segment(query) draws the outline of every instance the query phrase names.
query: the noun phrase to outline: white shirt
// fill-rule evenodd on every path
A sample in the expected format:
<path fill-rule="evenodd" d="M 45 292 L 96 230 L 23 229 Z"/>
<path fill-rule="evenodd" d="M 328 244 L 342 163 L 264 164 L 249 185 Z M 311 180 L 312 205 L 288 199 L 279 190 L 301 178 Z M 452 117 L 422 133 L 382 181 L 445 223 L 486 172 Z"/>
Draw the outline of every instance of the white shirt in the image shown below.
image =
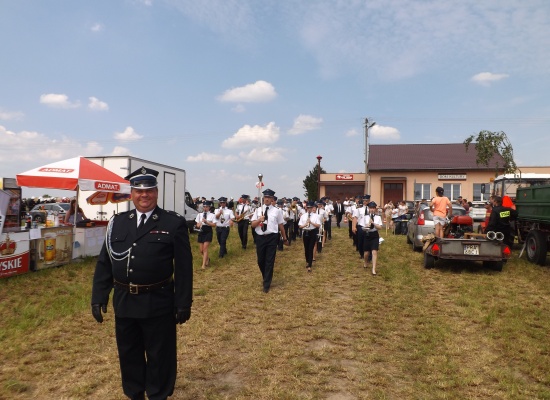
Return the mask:
<path fill-rule="evenodd" d="M 215 214 L 216 215 L 221 211 L 220 218 L 216 219 L 216 226 L 219 227 L 229 227 L 230 225 L 230 221 L 235 218 L 233 211 L 231 209 L 225 208 L 221 209 L 221 207 L 220 209 L 216 209 Z M 222 219 L 222 213 L 223 214 L 223 222 L 221 221 Z"/>
<path fill-rule="evenodd" d="M 373 232 L 377 230 L 378 229 L 374 228 L 370 229 L 371 219 L 371 215 L 367 213 L 367 214 L 363 216 L 363 219 L 361 224 L 359 224 L 359 220 L 357 224 L 369 229 L 368 230 L 369 232 Z M 375 213 L 374 216 L 375 217 L 371 220 L 374 222 L 374 225 L 382 225 L 382 220 L 380 216 Z"/>
<path fill-rule="evenodd" d="M 206 215 L 206 221 L 212 223 L 216 223 L 216 219 L 214 214 L 211 212 L 207 212 Z M 200 225 L 198 226 L 201 227 L 202 227 L 203 224 L 202 219 L 203 221 L 204 212 L 198 214 L 195 220 L 196 224 Z"/>
<path fill-rule="evenodd" d="M 309 213 L 305 212 L 300 218 L 299 222 L 299 226 L 305 226 L 301 229 L 306 230 L 310 230 L 317 229 L 317 227 L 313 225 L 313 223 L 318 225 L 322 224 L 320 219 L 319 214 L 313 213 Z M 305 227 L 306 224 L 309 217 L 310 221 L 310 223 L 311 223 L 309 227 Z"/>
<path fill-rule="evenodd" d="M 258 220 L 265 212 L 266 207 L 268 207 L 267 220 L 267 227 L 266 232 L 262 231 L 262 227 L 259 225 L 255 228 L 255 232 L 259 235 L 266 235 L 272 233 L 279 233 L 279 224 L 284 224 L 283 214 L 282 211 L 273 205 L 269 206 L 263 205 L 261 207 L 257 208 L 251 218 L 251 222 L 252 221 Z"/>
<path fill-rule="evenodd" d="M 154 209 L 149 211 L 145 213 L 138 212 L 136 208 L 137 224 L 136 226 L 139 227 L 141 220 L 141 215 L 144 214 L 146 215 L 146 217 L 144 221 L 144 225 L 145 224 L 151 215 L 153 213 Z"/>
<path fill-rule="evenodd" d="M 244 213 L 244 220 L 249 220 L 250 216 L 250 213 L 251 209 L 249 205 L 245 203 L 243 204 L 241 204 L 237 205 L 235 210 L 241 217 Z M 244 209 L 243 207 L 244 205 Z"/>
<path fill-rule="evenodd" d="M 363 224 L 364 220 L 363 220 L 365 213 L 365 207 L 361 207 L 355 209 L 352 214 L 352 217 L 357 219 L 357 225 L 364 226 Z"/>

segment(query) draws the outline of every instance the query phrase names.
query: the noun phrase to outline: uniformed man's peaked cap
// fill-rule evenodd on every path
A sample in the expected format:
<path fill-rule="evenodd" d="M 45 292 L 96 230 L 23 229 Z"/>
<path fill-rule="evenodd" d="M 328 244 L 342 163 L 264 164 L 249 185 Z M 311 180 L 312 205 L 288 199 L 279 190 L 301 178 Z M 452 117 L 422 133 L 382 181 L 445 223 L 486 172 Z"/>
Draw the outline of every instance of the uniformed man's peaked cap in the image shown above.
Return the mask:
<path fill-rule="evenodd" d="M 266 189 L 262 192 L 264 196 L 274 197 L 275 193 L 273 190 L 269 189 Z"/>
<path fill-rule="evenodd" d="M 220 202 L 227 202 L 227 198 L 225 197 L 221 197 L 217 200 Z"/>
<path fill-rule="evenodd" d="M 142 189 L 158 187 L 157 178 L 159 172 L 157 171 L 143 166 L 136 170 L 129 175 L 124 178 L 129 181 L 132 188 Z"/>

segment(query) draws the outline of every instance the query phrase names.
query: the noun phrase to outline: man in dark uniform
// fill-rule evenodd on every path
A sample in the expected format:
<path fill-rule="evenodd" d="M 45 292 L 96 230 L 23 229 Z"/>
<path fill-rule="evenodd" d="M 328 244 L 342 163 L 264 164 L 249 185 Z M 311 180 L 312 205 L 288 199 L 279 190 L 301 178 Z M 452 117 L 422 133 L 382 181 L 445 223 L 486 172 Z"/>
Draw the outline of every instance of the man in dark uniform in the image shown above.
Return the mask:
<path fill-rule="evenodd" d="M 509 207 L 502 206 L 503 200 L 501 196 L 495 196 L 493 200 L 493 206 L 486 229 L 486 232 L 492 231 L 495 232 L 501 232 L 504 236 L 503 242 L 511 248 L 514 240 L 513 231 L 511 225 L 511 221 L 517 219 L 517 211 Z"/>
<path fill-rule="evenodd" d="M 282 211 L 275 206 L 275 192 L 270 189 L 263 190 L 264 200 L 264 205 L 259 207 L 251 219 L 251 226 L 255 231 L 257 235 L 256 240 L 257 262 L 263 278 L 263 289 L 264 293 L 269 292 L 271 284 L 278 242 L 279 234 L 283 235 L 283 240 L 285 245 L 290 245 L 285 233 L 284 228 Z"/>
<path fill-rule="evenodd" d="M 344 207 L 340 200 L 340 198 L 338 198 L 337 197 L 336 202 L 333 206 L 334 206 L 334 213 L 336 216 L 336 223 L 338 228 L 340 228 L 342 219 L 344 212 Z"/>
<path fill-rule="evenodd" d="M 145 391 L 149 399 L 164 399 L 173 394 L 177 371 L 176 324 L 182 324 L 191 317 L 193 268 L 187 225 L 185 218 L 174 212 L 164 210 L 158 207 L 157 171 L 142 167 L 125 178 L 130 181 L 132 200 L 136 209 L 115 215 L 109 222 L 106 239 L 97 261 L 92 290 L 92 315 L 101 324 L 107 306 L 110 293 L 114 286 L 113 304 L 115 316 L 116 339 L 118 349 L 123 391 L 130 399 L 145 399 Z"/>

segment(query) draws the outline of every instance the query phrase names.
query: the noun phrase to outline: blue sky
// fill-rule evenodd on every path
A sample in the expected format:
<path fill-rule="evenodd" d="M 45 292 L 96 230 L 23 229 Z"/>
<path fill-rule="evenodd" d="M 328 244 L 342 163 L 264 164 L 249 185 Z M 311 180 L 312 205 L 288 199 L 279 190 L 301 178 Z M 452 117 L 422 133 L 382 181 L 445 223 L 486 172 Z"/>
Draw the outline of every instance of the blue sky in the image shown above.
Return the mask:
<path fill-rule="evenodd" d="M 9 177 L 41 165 L 76 156 L 131 155 L 187 170 L 187 187 L 194 196 L 237 197 L 241 194 L 255 195 L 258 172 L 264 174 L 264 183 L 280 196 L 304 196 L 303 180 L 322 155 L 322 167 L 328 172 L 364 172 L 364 119 L 376 122 L 369 135 L 370 144 L 433 143 L 457 143 L 482 130 L 503 131 L 509 136 L 518 165 L 548 165 L 548 133 L 550 126 L 550 2 L 543 0 L 378 1 L 151 0 L 46 1 L 0 0 L 0 83 L 0 176 Z M 43 189 L 24 189 L 24 195 L 42 195 Z"/>

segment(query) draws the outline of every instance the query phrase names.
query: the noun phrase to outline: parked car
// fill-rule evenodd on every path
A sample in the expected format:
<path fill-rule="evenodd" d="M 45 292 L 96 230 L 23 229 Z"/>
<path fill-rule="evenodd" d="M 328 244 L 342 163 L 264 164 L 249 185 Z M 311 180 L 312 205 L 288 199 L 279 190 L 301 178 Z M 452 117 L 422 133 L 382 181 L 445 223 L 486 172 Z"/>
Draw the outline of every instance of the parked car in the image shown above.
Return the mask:
<path fill-rule="evenodd" d="M 407 243 L 412 245 L 413 250 L 418 251 L 423 247 L 422 238 L 431 233 L 435 233 L 435 227 L 433 221 L 433 214 L 428 205 L 424 203 L 422 203 L 419 210 L 409 221 L 407 227 Z M 462 216 L 467 214 L 466 210 L 463 207 L 456 204 L 452 204 L 452 216 Z"/>
<path fill-rule="evenodd" d="M 469 211 L 469 216 L 475 221 L 482 221 L 485 219 L 486 215 L 486 209 L 485 207 L 486 203 L 482 201 L 475 201 L 474 203 L 473 201 Z"/>
<path fill-rule="evenodd" d="M 48 214 L 57 212 L 57 215 L 62 219 L 70 208 L 70 203 L 44 203 L 42 204 L 38 204 L 34 206 L 30 213 L 32 220 L 38 223 L 42 223 L 46 222 L 47 216 Z"/>

